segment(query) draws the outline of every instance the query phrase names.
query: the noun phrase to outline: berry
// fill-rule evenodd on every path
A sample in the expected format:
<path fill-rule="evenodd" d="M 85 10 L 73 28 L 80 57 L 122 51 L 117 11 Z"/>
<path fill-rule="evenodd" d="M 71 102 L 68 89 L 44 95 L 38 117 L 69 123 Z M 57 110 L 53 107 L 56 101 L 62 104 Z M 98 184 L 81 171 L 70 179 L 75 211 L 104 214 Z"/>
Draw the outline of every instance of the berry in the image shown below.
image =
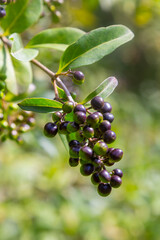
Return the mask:
<path fill-rule="evenodd" d="M 77 112 L 82 112 L 86 113 L 86 109 L 83 105 L 79 104 L 77 105 L 76 105 L 74 109 L 74 113 Z"/>
<path fill-rule="evenodd" d="M 108 112 L 103 114 L 103 118 L 104 120 L 108 120 L 111 124 L 112 123 L 114 119 L 114 115 Z"/>
<path fill-rule="evenodd" d="M 24 120 L 24 116 L 22 115 L 18 115 L 16 119 L 16 122 L 22 122 Z"/>
<path fill-rule="evenodd" d="M 70 158 L 69 160 L 69 164 L 71 167 L 75 167 L 78 166 L 79 162 L 79 158 Z"/>
<path fill-rule="evenodd" d="M 12 140 L 16 140 L 18 137 L 18 132 L 16 130 L 12 130 L 9 135 L 9 136 Z"/>
<path fill-rule="evenodd" d="M 101 165 L 102 163 L 100 159 L 96 157 L 95 156 L 92 160 L 92 164 L 96 167 L 102 166 Z"/>
<path fill-rule="evenodd" d="M 48 122 L 44 127 L 44 135 L 48 137 L 54 137 L 57 133 L 58 132 L 58 128 L 56 124 L 51 122 Z"/>
<path fill-rule="evenodd" d="M 121 169 L 115 169 L 112 171 L 114 175 L 116 175 L 120 177 L 123 177 L 123 173 Z"/>
<path fill-rule="evenodd" d="M 86 119 L 87 118 L 85 113 L 83 112 L 77 111 L 79 112 L 75 112 L 74 115 L 74 121 L 79 124 L 81 124 L 85 123 Z"/>
<path fill-rule="evenodd" d="M 81 158 L 86 161 L 90 161 L 91 160 L 93 155 L 93 151 L 90 147 L 86 146 L 82 147 L 79 154 L 80 158 Z"/>
<path fill-rule="evenodd" d="M 102 182 L 106 182 L 104 183 L 110 182 L 111 178 L 111 177 L 108 171 L 106 170 L 102 170 L 99 174 L 99 176 Z"/>
<path fill-rule="evenodd" d="M 83 83 L 85 79 L 85 78 L 84 74 L 80 71 L 76 71 L 74 72 L 73 73 L 73 82 L 79 85 Z"/>
<path fill-rule="evenodd" d="M 0 120 L 1 122 L 4 118 L 4 114 L 2 113 L 0 113 Z"/>
<path fill-rule="evenodd" d="M 6 12 L 4 8 L 0 7 L 0 18 L 2 18 L 6 16 Z"/>
<path fill-rule="evenodd" d="M 20 128 L 19 127 L 19 132 L 24 133 L 30 130 L 30 126 L 27 124 L 22 124 Z M 48 135 L 48 137 L 49 137 L 49 136 Z"/>
<path fill-rule="evenodd" d="M 75 104 L 71 101 L 68 101 L 64 103 L 62 107 L 63 111 L 66 113 L 68 113 L 72 112 L 74 105 Z"/>
<path fill-rule="evenodd" d="M 4 120 L 3 119 L 0 123 L 0 126 L 5 129 L 8 127 L 8 122 Z"/>
<path fill-rule="evenodd" d="M 123 155 L 123 151 L 120 149 L 115 149 L 111 151 L 110 154 L 111 159 L 112 159 L 116 162 L 122 159 Z"/>
<path fill-rule="evenodd" d="M 112 150 L 113 152 L 114 148 L 108 148 L 107 154 L 109 155 L 111 152 Z"/>
<path fill-rule="evenodd" d="M 104 196 L 104 197 L 109 195 L 110 194 L 112 189 L 110 185 L 111 184 L 105 183 L 100 183 L 98 186 L 98 191 L 99 195 Z"/>
<path fill-rule="evenodd" d="M 110 112 L 112 111 L 112 107 L 110 103 L 106 102 L 104 102 L 104 104 L 102 108 L 99 110 L 103 113 Z"/>
<path fill-rule="evenodd" d="M 71 140 L 69 143 L 70 148 L 71 147 L 80 146 L 80 142 L 76 140 Z"/>
<path fill-rule="evenodd" d="M 62 117 L 62 113 L 57 111 L 58 112 L 54 112 L 52 115 L 52 119 L 55 123 L 55 121 L 59 121 Z"/>
<path fill-rule="evenodd" d="M 99 123 L 103 122 L 103 117 L 102 113 L 98 112 L 95 112 L 95 115 L 96 113 L 99 117 Z"/>
<path fill-rule="evenodd" d="M 71 147 L 69 151 L 70 156 L 73 158 L 78 158 L 79 156 L 80 146 L 74 146 L 76 147 Z"/>
<path fill-rule="evenodd" d="M 114 142 L 116 139 L 116 135 L 113 131 L 109 130 L 108 130 L 104 133 L 103 137 L 104 141 L 109 144 L 110 143 Z"/>
<path fill-rule="evenodd" d="M 86 138 L 90 138 L 94 136 L 94 129 L 92 127 L 86 126 L 83 128 L 83 133 Z"/>
<path fill-rule="evenodd" d="M 28 118 L 27 122 L 29 126 L 33 127 L 34 125 L 35 127 L 35 118 L 33 117 L 29 117 L 31 118 Z"/>
<path fill-rule="evenodd" d="M 122 183 L 122 181 L 120 177 L 116 175 L 113 175 L 111 178 L 111 179 L 110 183 L 112 187 L 116 188 L 120 187 L 120 186 Z"/>
<path fill-rule="evenodd" d="M 102 133 L 104 133 L 106 131 L 111 129 L 111 125 L 109 121 L 105 120 L 101 123 L 100 122 L 99 128 Z"/>
<path fill-rule="evenodd" d="M 103 156 L 107 153 L 108 147 L 106 143 L 102 141 L 98 141 L 94 146 L 93 151 L 94 149 L 94 152 L 98 155 Z"/>
<path fill-rule="evenodd" d="M 98 125 L 99 121 L 99 117 L 97 113 L 90 113 L 92 114 L 88 115 L 87 120 L 87 124 L 88 124 L 93 127 L 99 126 Z"/>
<path fill-rule="evenodd" d="M 80 170 L 81 174 L 84 176 L 88 176 L 93 173 L 94 169 L 94 166 L 92 164 L 89 163 L 81 165 Z"/>
<path fill-rule="evenodd" d="M 94 97 L 91 101 L 91 105 L 93 109 L 98 110 L 102 108 L 104 104 L 104 101 L 102 97 L 98 96 Z"/>
<path fill-rule="evenodd" d="M 62 122 L 59 126 L 59 133 L 62 134 L 68 134 L 67 127 L 67 126 L 69 123 L 69 121 L 64 121 L 66 122 Z"/>
<path fill-rule="evenodd" d="M 79 130 L 79 125 L 75 122 L 69 122 L 67 126 L 67 131 L 70 132 L 75 132 Z"/>
<path fill-rule="evenodd" d="M 95 185 L 99 184 L 101 182 L 99 177 L 99 173 L 97 172 L 96 172 L 92 174 L 91 179 L 92 183 Z"/>

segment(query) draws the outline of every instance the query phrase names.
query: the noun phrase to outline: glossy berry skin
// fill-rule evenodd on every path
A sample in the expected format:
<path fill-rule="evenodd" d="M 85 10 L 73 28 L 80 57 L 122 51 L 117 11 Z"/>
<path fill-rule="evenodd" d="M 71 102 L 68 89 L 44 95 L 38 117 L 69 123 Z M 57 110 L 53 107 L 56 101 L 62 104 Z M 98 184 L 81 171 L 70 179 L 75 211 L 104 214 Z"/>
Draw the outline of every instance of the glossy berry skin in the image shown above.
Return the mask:
<path fill-rule="evenodd" d="M 79 71 L 75 71 L 73 74 L 73 82 L 79 85 L 83 83 L 85 79 L 85 77 L 83 73 L 84 72 Z"/>
<path fill-rule="evenodd" d="M 97 188 L 99 195 L 104 197 L 109 195 L 111 192 L 112 188 L 110 184 L 106 183 L 100 183 L 98 186 L 98 190 Z"/>
<path fill-rule="evenodd" d="M 94 136 L 94 129 L 93 128 L 89 126 L 85 126 L 83 129 L 83 133 L 86 138 L 90 138 Z"/>
<path fill-rule="evenodd" d="M 112 111 L 112 107 L 110 103 L 106 102 L 104 102 L 104 104 L 100 111 L 103 113 L 110 112 Z"/>
<path fill-rule="evenodd" d="M 86 119 L 87 118 L 85 113 L 83 112 L 75 112 L 74 115 L 74 121 L 79 124 L 81 124 L 85 123 Z"/>
<path fill-rule="evenodd" d="M 95 157 L 93 158 L 92 159 L 92 164 L 96 167 L 97 167 L 101 166 L 102 162 L 99 158 Z"/>
<path fill-rule="evenodd" d="M 44 127 L 44 135 L 48 137 L 54 137 L 57 133 L 58 132 L 58 128 L 56 124 L 51 122 L 48 122 Z"/>
<path fill-rule="evenodd" d="M 91 182 L 95 185 L 99 184 L 101 181 L 99 177 L 99 173 L 97 172 L 96 172 L 92 174 L 91 178 Z"/>
<path fill-rule="evenodd" d="M 94 166 L 92 164 L 88 163 L 81 165 L 80 170 L 81 174 L 84 176 L 88 176 L 92 174 L 94 170 Z"/>
<path fill-rule="evenodd" d="M 90 161 L 91 160 L 93 155 L 93 151 L 90 147 L 86 146 L 82 147 L 79 154 L 80 158 L 84 160 L 85 161 Z"/>
<path fill-rule="evenodd" d="M 113 131 L 109 130 L 105 132 L 103 136 L 103 140 L 107 143 L 109 144 L 115 141 L 116 139 L 116 135 Z"/>
<path fill-rule="evenodd" d="M 58 112 L 54 112 L 52 115 L 52 119 L 55 123 L 55 121 L 59 121 L 62 117 L 62 113 L 57 111 Z"/>
<path fill-rule="evenodd" d="M 67 131 L 71 133 L 71 132 L 75 132 L 79 130 L 79 125 L 75 122 L 69 122 L 67 126 Z"/>
<path fill-rule="evenodd" d="M 107 113 L 109 112 L 103 114 L 103 119 L 109 121 L 111 123 L 112 123 L 114 119 L 114 115 L 111 113 Z"/>
<path fill-rule="evenodd" d="M 72 101 L 68 101 L 64 103 L 62 107 L 62 108 L 65 113 L 69 113 L 72 112 L 72 111 L 74 107 L 74 103 Z"/>
<path fill-rule="evenodd" d="M 101 131 L 103 133 L 106 131 L 111 129 L 111 125 L 109 121 L 105 120 L 99 125 L 100 132 Z"/>
<path fill-rule="evenodd" d="M 81 104 L 77 104 L 79 105 L 76 105 L 74 109 L 74 113 L 77 112 L 82 112 L 86 113 L 86 108 Z"/>
<path fill-rule="evenodd" d="M 87 120 L 87 124 L 94 128 L 94 127 L 98 126 L 99 122 L 99 117 L 97 113 L 93 113 L 89 115 L 88 114 Z"/>
<path fill-rule="evenodd" d="M 111 152 L 112 150 L 113 152 L 114 148 L 108 148 L 107 154 L 109 155 Z"/>
<path fill-rule="evenodd" d="M 102 108 L 104 104 L 104 101 L 102 97 L 98 96 L 94 97 L 91 101 L 91 105 L 93 109 L 98 110 Z"/>
<path fill-rule="evenodd" d="M 99 123 L 103 122 L 103 117 L 102 113 L 98 112 L 94 112 L 97 114 L 98 114 L 99 118 Z"/>
<path fill-rule="evenodd" d="M 79 156 L 80 146 L 74 146 L 76 147 L 72 147 L 69 149 L 69 153 L 72 158 L 78 158 Z"/>
<path fill-rule="evenodd" d="M 113 172 L 113 174 L 118 176 L 122 178 L 123 177 L 123 173 L 121 169 L 115 169 L 111 172 Z"/>
<path fill-rule="evenodd" d="M 6 16 L 6 12 L 4 8 L 0 7 L 0 18 L 2 18 Z"/>
<path fill-rule="evenodd" d="M 69 164 L 71 167 L 75 167 L 78 166 L 79 162 L 79 158 L 69 158 Z"/>
<path fill-rule="evenodd" d="M 116 162 L 122 159 L 123 155 L 123 151 L 122 150 L 117 148 L 117 149 L 112 150 L 110 153 L 110 155 L 111 159 L 112 159 Z"/>
<path fill-rule="evenodd" d="M 101 181 L 105 183 L 110 182 L 111 178 L 111 177 L 108 171 L 107 170 L 103 170 L 99 173 L 99 177 Z"/>
<path fill-rule="evenodd" d="M 111 179 L 110 183 L 112 187 L 116 188 L 120 187 L 120 186 L 122 183 L 122 181 L 120 177 L 116 175 L 113 175 L 111 178 Z"/>
<path fill-rule="evenodd" d="M 94 146 L 94 148 L 93 149 L 96 154 L 102 156 L 106 155 L 108 148 L 107 144 L 106 143 L 102 141 L 98 141 Z"/>
<path fill-rule="evenodd" d="M 69 147 L 71 147 L 80 146 L 80 142 L 76 140 L 71 140 L 69 143 Z"/>
<path fill-rule="evenodd" d="M 59 133 L 62 134 L 68 134 L 67 127 L 67 126 L 69 122 L 70 121 L 64 121 L 66 122 L 62 122 L 59 126 Z"/>

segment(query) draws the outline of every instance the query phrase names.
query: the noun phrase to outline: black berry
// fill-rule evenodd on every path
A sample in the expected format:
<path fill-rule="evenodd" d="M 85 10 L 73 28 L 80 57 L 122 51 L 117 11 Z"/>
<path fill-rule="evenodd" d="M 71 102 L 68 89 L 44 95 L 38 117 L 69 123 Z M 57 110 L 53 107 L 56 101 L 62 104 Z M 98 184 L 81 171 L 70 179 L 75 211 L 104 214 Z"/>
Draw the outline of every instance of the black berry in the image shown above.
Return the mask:
<path fill-rule="evenodd" d="M 80 142 L 76 140 L 71 140 L 69 143 L 70 148 L 71 147 L 80 146 Z"/>
<path fill-rule="evenodd" d="M 98 186 L 98 191 L 99 195 L 104 196 L 104 197 L 109 195 L 110 194 L 112 189 L 110 185 L 111 184 L 105 183 L 100 183 Z"/>
<path fill-rule="evenodd" d="M 75 71 L 73 74 L 73 82 L 77 84 L 82 84 L 84 82 L 85 78 L 84 74 L 80 71 Z"/>
<path fill-rule="evenodd" d="M 93 155 L 93 151 L 90 147 L 86 146 L 82 147 L 79 154 L 80 158 L 81 158 L 86 161 L 90 161 L 91 160 Z"/>
<path fill-rule="evenodd" d="M 69 158 L 69 165 L 72 167 L 76 167 L 79 163 L 79 158 Z"/>
<path fill-rule="evenodd" d="M 92 174 L 91 179 L 92 183 L 95 185 L 99 184 L 101 181 L 99 177 L 99 173 L 97 172 L 96 172 Z"/>
<path fill-rule="evenodd" d="M 118 161 L 122 159 L 123 155 L 123 151 L 120 149 L 115 149 L 111 151 L 110 154 L 111 159 L 115 160 L 113 161 Z"/>
<path fill-rule="evenodd" d="M 94 128 L 94 127 L 98 126 L 99 122 L 99 117 L 97 113 L 90 113 L 92 114 L 88 115 L 87 120 L 87 124 L 88 124 Z"/>
<path fill-rule="evenodd" d="M 106 183 L 110 181 L 111 179 L 111 177 L 108 171 L 106 170 L 102 170 L 99 174 L 99 176 L 101 180 L 101 181 Z"/>
<path fill-rule="evenodd" d="M 110 112 L 112 111 L 112 107 L 110 103 L 106 102 L 104 102 L 104 104 L 102 108 L 99 110 L 103 113 Z"/>
<path fill-rule="evenodd" d="M 78 111 L 74 113 L 74 121 L 79 124 L 81 124 L 85 123 L 86 119 L 87 118 L 85 113 L 83 112 Z"/>
<path fill-rule="evenodd" d="M 4 8 L 0 7 L 0 18 L 2 18 L 6 16 L 6 12 Z"/>
<path fill-rule="evenodd" d="M 123 183 L 122 182 L 121 178 L 117 175 L 113 175 L 111 178 L 111 179 L 110 183 L 112 187 L 116 188 L 121 187 L 119 186 Z"/>
<path fill-rule="evenodd" d="M 98 110 L 102 108 L 104 104 L 104 101 L 102 97 L 98 96 L 94 97 L 91 101 L 91 106 L 94 108 L 92 109 Z"/>
<path fill-rule="evenodd" d="M 69 151 L 70 156 L 73 158 L 78 158 L 79 156 L 80 146 L 74 146 L 76 147 L 71 147 Z"/>
<path fill-rule="evenodd" d="M 79 104 L 75 106 L 74 111 L 75 112 L 82 112 L 86 113 L 86 109 L 83 105 Z"/>
<path fill-rule="evenodd" d="M 106 131 L 111 129 L 111 125 L 109 121 L 105 120 L 101 123 L 100 122 L 99 128 L 102 133 L 104 133 Z"/>
<path fill-rule="evenodd" d="M 113 131 L 109 130 L 108 130 L 104 133 L 103 137 L 104 141 L 109 144 L 110 143 L 114 142 L 116 139 L 116 135 Z"/>
<path fill-rule="evenodd" d="M 67 127 L 67 126 L 69 122 L 70 121 L 64 121 L 66 122 L 62 122 L 59 126 L 59 133 L 62 134 L 68 134 Z"/>
<path fill-rule="evenodd" d="M 103 118 L 104 120 L 108 120 L 111 124 L 112 123 L 114 119 L 114 115 L 111 113 L 108 112 L 103 114 Z"/>
<path fill-rule="evenodd" d="M 94 136 L 94 129 L 93 128 L 89 126 L 85 126 L 83 129 L 83 133 L 86 138 L 90 138 Z"/>
<path fill-rule="evenodd" d="M 123 177 L 123 173 L 121 169 L 115 169 L 112 171 L 114 175 L 116 175 L 120 177 Z"/>
<path fill-rule="evenodd" d="M 56 124 L 51 122 L 48 122 L 44 127 L 44 132 L 45 136 L 50 137 L 54 137 L 57 133 L 58 132 L 58 128 Z"/>
<path fill-rule="evenodd" d="M 88 176 L 92 174 L 94 170 L 94 166 L 92 164 L 89 163 L 81 165 L 80 170 L 80 171 L 83 176 Z"/>

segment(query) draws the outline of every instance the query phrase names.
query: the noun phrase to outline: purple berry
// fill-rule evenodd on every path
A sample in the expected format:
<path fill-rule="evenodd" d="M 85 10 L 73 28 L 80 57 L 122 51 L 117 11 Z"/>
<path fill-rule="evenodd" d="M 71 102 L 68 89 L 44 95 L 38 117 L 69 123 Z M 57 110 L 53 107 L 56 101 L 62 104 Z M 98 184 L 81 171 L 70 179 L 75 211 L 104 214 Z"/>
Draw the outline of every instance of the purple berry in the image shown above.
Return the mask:
<path fill-rule="evenodd" d="M 81 148 L 80 153 L 80 158 L 81 158 L 86 161 L 90 161 L 91 160 L 93 155 L 93 151 L 90 147 L 86 146 L 85 146 Z"/>
<path fill-rule="evenodd" d="M 117 149 L 112 150 L 110 153 L 110 155 L 111 159 L 112 159 L 117 162 L 118 161 L 122 159 L 123 155 L 123 151 L 122 150 L 117 148 Z"/>
<path fill-rule="evenodd" d="M 77 105 L 76 105 L 74 109 L 74 113 L 77 112 L 82 112 L 86 113 L 86 109 L 83 105 L 79 104 Z"/>
<path fill-rule="evenodd" d="M 108 130 L 104 133 L 103 138 L 103 140 L 107 143 L 109 144 L 115 141 L 116 139 L 116 135 L 113 131 L 109 130 Z"/>
<path fill-rule="evenodd" d="M 104 101 L 102 97 L 98 96 L 94 97 L 91 101 L 91 106 L 94 108 L 92 109 L 98 110 L 102 108 L 104 104 Z"/>
<path fill-rule="evenodd" d="M 91 179 L 92 183 L 95 185 L 99 184 L 101 182 L 99 177 L 99 173 L 97 172 L 96 172 L 92 174 Z"/>
<path fill-rule="evenodd" d="M 57 133 L 58 132 L 58 128 L 56 124 L 51 122 L 48 122 L 44 127 L 44 132 L 45 136 L 50 137 L 54 137 Z"/>
<path fill-rule="evenodd" d="M 81 124 L 85 123 L 86 119 L 87 118 L 85 113 L 83 112 L 78 111 L 74 113 L 74 121 L 79 124 Z"/>
<path fill-rule="evenodd" d="M 112 187 L 116 188 L 120 187 L 120 186 L 122 183 L 122 181 L 120 177 L 116 175 L 113 175 L 111 178 L 111 179 L 110 183 Z"/>
<path fill-rule="evenodd" d="M 109 121 L 105 120 L 99 125 L 100 132 L 101 131 L 103 133 L 106 131 L 111 129 L 111 125 Z"/>
<path fill-rule="evenodd" d="M 106 183 L 100 183 L 98 186 L 98 191 L 99 195 L 104 196 L 102 197 L 108 196 L 111 192 L 112 188 L 111 188 L 110 184 Z"/>
<path fill-rule="evenodd" d="M 103 119 L 109 121 L 111 123 L 112 123 L 114 119 L 114 115 L 108 112 L 103 114 Z"/>
<path fill-rule="evenodd" d="M 99 176 L 102 182 L 106 182 L 104 183 L 110 182 L 111 178 L 111 177 L 108 171 L 106 170 L 102 170 L 99 174 Z"/>
<path fill-rule="evenodd" d="M 106 102 L 104 102 L 104 104 L 100 111 L 103 113 L 110 112 L 112 111 L 112 107 L 110 103 Z"/>
<path fill-rule="evenodd" d="M 87 164 L 83 164 L 80 168 L 80 171 L 83 176 L 88 176 L 92 174 L 94 170 L 94 166 L 92 164 L 88 163 Z"/>
<path fill-rule="evenodd" d="M 123 173 L 121 169 L 115 169 L 111 172 L 113 172 L 113 174 L 118 176 L 122 178 L 123 177 Z"/>

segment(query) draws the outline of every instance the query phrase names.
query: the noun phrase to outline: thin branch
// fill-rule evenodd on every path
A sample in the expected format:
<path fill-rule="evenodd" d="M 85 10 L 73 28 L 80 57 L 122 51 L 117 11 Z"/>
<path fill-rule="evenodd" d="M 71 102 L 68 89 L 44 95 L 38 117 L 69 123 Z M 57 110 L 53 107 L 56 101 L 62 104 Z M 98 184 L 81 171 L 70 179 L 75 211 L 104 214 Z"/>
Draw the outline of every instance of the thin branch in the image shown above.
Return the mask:
<path fill-rule="evenodd" d="M 59 96 L 56 83 L 56 80 L 54 80 L 53 83 L 53 85 L 55 93 L 55 98 L 58 99 L 59 99 Z"/>
<path fill-rule="evenodd" d="M 31 62 L 35 65 L 37 66 L 46 73 L 52 78 L 54 79 L 55 77 L 55 73 L 53 72 L 41 63 L 37 60 L 36 59 L 32 59 Z"/>
<path fill-rule="evenodd" d="M 66 94 L 69 101 L 72 101 L 74 104 L 74 101 L 69 91 L 65 85 L 59 77 L 56 78 L 57 84 L 58 82 L 61 87 L 62 87 Z"/>

